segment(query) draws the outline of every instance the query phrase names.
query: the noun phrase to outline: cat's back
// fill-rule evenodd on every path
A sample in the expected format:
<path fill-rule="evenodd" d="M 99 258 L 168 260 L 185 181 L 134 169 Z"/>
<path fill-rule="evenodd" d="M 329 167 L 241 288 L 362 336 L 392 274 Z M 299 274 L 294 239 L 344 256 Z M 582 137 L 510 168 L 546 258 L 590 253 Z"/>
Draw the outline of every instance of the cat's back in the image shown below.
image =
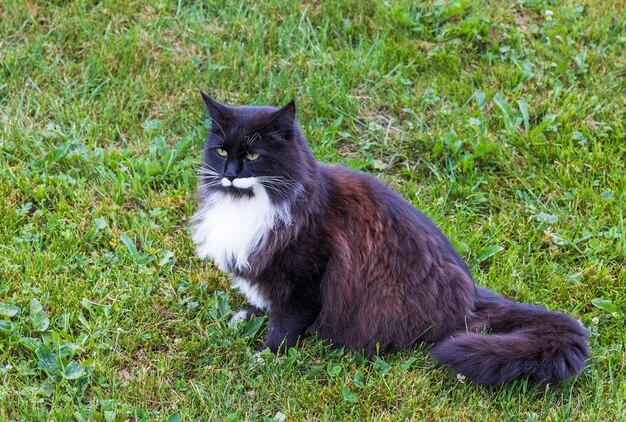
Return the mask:
<path fill-rule="evenodd" d="M 340 165 L 330 164 L 320 164 L 321 173 L 329 189 L 330 206 L 338 216 L 344 219 L 354 220 L 361 225 L 371 219 L 373 223 L 388 223 L 393 225 L 392 229 L 401 229 L 405 233 L 414 229 L 425 229 L 439 235 L 439 231 L 429 218 L 423 214 L 401 196 L 376 177 L 349 169 Z"/>
<path fill-rule="evenodd" d="M 320 169 L 330 188 L 329 203 L 331 227 L 334 226 L 337 233 L 348 242 L 358 242 L 371 248 L 373 253 L 401 255 L 409 261 L 416 258 L 423 259 L 427 256 L 435 262 L 443 265 L 450 263 L 462 269 L 465 273 L 470 274 L 466 264 L 451 244 L 449 240 L 429 218 L 380 180 L 373 176 L 336 165 L 323 164 Z"/>
<path fill-rule="evenodd" d="M 400 195 L 399 195 L 388 187 L 381 181 L 373 176 L 347 168 L 337 164 L 326 164 L 320 163 L 319 166 L 322 176 L 328 186 L 331 196 L 340 197 L 342 201 L 347 201 L 343 204 L 349 204 L 354 205 L 353 202 L 368 203 L 379 203 L 379 205 L 385 205 L 382 203 L 395 199 L 403 201 Z M 343 205 L 340 203 L 334 205 Z"/>

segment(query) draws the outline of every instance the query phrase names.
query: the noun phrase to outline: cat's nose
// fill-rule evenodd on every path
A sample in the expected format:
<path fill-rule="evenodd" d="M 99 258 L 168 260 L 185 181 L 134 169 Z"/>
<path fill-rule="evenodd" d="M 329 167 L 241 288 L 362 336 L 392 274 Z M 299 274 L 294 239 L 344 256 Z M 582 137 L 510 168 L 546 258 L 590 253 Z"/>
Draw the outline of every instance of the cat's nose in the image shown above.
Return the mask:
<path fill-rule="evenodd" d="M 232 182 L 235 179 L 239 169 L 238 168 L 238 163 L 233 160 L 228 160 L 225 165 L 224 172 L 224 177 L 228 179 L 228 180 Z"/>

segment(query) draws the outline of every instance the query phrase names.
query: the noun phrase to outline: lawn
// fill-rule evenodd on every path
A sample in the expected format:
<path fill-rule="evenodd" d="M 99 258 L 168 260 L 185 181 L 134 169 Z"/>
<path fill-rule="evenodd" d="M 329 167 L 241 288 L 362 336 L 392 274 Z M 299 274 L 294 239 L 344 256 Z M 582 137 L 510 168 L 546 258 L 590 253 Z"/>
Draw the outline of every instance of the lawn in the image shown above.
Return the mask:
<path fill-rule="evenodd" d="M 273 0 L 260 4 L 244 1 L 42 1 L 0 0 L 0 384 L 0 420 L 358 420 L 610 420 L 626 419 L 626 223 L 626 6 L 622 0 L 556 1 L 528 0 L 509 1 L 363 2 L 357 0 L 304 2 Z M 263 318 L 232 326 L 227 320 L 246 303 L 229 288 L 229 277 L 196 257 L 189 230 L 207 121 L 198 89 L 228 104 L 284 104 L 294 97 L 300 122 L 319 161 L 336 162 L 376 175 L 433 218 L 465 258 L 478 282 L 516 300 L 531 302 L 574 315 L 588 327 L 593 355 L 582 375 L 556 388 L 539 389 L 522 381 L 491 390 L 465 383 L 418 349 L 369 361 L 311 337 L 284 356 L 254 355 L 268 327 Z"/>

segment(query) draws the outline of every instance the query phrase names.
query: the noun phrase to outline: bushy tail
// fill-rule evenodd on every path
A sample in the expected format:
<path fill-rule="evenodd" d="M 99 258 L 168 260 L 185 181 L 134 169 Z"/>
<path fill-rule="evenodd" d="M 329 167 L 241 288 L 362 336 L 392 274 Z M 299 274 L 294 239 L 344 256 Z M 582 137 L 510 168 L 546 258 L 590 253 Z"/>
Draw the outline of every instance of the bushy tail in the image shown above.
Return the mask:
<path fill-rule="evenodd" d="M 478 288 L 478 297 L 477 308 L 468 328 L 485 330 L 483 334 L 471 330 L 458 333 L 434 345 L 430 352 L 435 359 L 449 366 L 472 382 L 484 385 L 495 385 L 509 382 L 523 377 L 538 383 L 555 385 L 579 373 L 590 353 L 587 343 L 587 334 L 585 329 L 570 316 L 530 305 L 511 302 L 483 288 Z"/>

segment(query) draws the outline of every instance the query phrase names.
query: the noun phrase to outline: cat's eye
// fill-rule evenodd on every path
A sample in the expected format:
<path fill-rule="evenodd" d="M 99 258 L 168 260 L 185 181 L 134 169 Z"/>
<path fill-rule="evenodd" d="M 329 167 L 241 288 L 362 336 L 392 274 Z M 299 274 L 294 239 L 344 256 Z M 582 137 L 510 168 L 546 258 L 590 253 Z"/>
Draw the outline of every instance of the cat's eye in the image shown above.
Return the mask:
<path fill-rule="evenodd" d="M 221 156 L 224 157 L 226 157 L 228 155 L 226 150 L 222 148 L 216 148 L 217 153 Z"/>
<path fill-rule="evenodd" d="M 259 158 L 259 154 L 257 153 L 248 153 L 246 156 L 247 159 L 251 161 L 253 161 Z"/>

